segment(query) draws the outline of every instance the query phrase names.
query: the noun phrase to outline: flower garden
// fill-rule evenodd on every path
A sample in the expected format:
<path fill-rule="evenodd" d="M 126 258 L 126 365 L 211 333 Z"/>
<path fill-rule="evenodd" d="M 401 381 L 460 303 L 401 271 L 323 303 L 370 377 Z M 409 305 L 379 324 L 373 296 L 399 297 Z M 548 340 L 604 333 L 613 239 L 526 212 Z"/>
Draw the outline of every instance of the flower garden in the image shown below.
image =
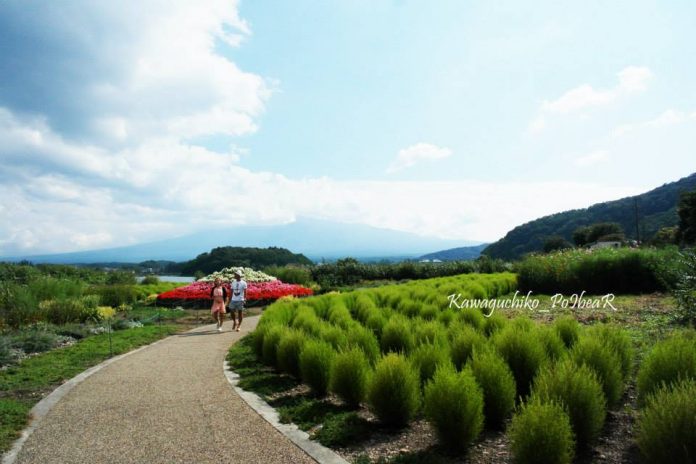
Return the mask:
<path fill-rule="evenodd" d="M 598 323 L 586 326 L 569 316 L 560 317 L 546 325 L 523 316 L 509 319 L 500 312 L 486 318 L 481 310 L 450 308 L 447 296 L 461 292 L 464 298 L 497 298 L 517 289 L 516 274 L 505 273 L 486 275 L 474 274 L 425 280 L 297 300 L 282 300 L 268 307 L 248 342 L 259 360 L 282 375 L 297 379 L 309 387 L 312 397 L 328 403 L 339 402 L 345 410 L 358 412 L 350 419 L 359 425 L 367 420 L 386 430 L 404 429 L 416 422 L 427 422 L 437 437 L 439 447 L 448 453 L 465 454 L 485 435 L 505 435 L 513 461 L 524 463 L 566 463 L 586 459 L 600 440 L 606 439 L 606 425 L 610 417 L 629 407 L 638 419 L 631 438 L 647 462 L 690 462 L 696 451 L 694 432 L 696 425 L 696 332 L 680 330 L 646 350 L 638 367 L 635 347 L 629 332 L 613 324 Z M 639 400 L 626 399 L 629 387 L 635 391 Z"/>
<path fill-rule="evenodd" d="M 178 306 L 192 308 L 205 307 L 210 304 L 210 292 L 215 278 L 220 278 L 229 291 L 229 283 L 234 277 L 234 271 L 239 269 L 243 271 L 244 279 L 247 283 L 247 304 L 250 306 L 264 304 L 289 296 L 299 297 L 313 295 L 312 289 L 300 285 L 285 283 L 274 277 L 259 271 L 248 268 L 226 268 L 202 278 L 194 283 L 159 294 L 157 298 L 158 305 L 170 307 Z"/>

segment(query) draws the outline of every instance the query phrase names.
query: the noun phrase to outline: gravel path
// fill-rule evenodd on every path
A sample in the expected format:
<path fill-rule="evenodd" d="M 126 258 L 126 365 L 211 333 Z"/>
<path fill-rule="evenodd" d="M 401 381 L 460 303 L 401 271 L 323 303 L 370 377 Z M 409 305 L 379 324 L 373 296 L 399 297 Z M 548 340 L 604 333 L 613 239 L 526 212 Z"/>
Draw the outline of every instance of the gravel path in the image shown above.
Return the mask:
<path fill-rule="evenodd" d="M 174 336 L 105 367 L 72 389 L 41 421 L 20 452 L 16 463 L 262 463 L 314 463 L 312 459 L 271 426 L 247 405 L 233 390 L 224 376 L 222 367 L 228 348 L 243 335 L 255 327 L 258 317 L 245 318 L 242 333 L 231 332 L 231 324 L 226 321 L 223 333 L 218 333 L 212 325 Z"/>

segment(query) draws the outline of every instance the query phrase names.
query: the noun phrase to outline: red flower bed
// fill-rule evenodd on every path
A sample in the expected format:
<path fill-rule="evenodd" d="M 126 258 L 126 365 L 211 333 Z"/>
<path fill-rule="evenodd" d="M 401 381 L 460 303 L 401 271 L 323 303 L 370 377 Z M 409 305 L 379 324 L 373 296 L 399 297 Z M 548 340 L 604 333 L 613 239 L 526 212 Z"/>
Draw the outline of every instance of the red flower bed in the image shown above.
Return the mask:
<path fill-rule="evenodd" d="M 306 287 L 300 285 L 283 283 L 279 280 L 265 282 L 247 282 L 247 300 L 249 304 L 262 301 L 272 301 L 287 295 L 300 296 L 308 296 L 313 294 L 312 290 Z M 159 294 L 157 298 L 158 303 L 168 306 L 175 305 L 189 306 L 194 303 L 206 305 L 211 301 L 210 296 L 210 292 L 213 286 L 212 282 L 194 282 L 192 284 Z M 228 283 L 222 284 L 227 287 L 229 293 L 230 288 Z"/>

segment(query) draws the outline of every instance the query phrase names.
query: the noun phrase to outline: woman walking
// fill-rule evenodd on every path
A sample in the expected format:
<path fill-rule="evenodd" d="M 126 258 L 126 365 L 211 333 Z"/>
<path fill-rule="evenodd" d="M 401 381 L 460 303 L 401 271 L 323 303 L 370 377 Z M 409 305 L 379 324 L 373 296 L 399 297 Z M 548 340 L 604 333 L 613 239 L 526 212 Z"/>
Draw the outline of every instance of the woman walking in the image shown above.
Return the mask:
<path fill-rule="evenodd" d="M 217 322 L 217 331 L 221 333 L 224 319 L 225 309 L 228 297 L 226 288 L 222 284 L 222 280 L 216 277 L 212 290 L 211 288 L 210 296 L 213 301 L 211 309 L 212 318 Z"/>

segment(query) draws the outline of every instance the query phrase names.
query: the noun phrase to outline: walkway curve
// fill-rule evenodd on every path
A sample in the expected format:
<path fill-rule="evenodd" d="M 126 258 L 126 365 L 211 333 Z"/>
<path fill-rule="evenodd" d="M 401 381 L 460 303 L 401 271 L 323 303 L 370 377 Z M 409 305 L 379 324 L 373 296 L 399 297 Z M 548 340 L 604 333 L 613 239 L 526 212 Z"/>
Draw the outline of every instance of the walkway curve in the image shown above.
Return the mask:
<path fill-rule="evenodd" d="M 259 317 L 245 318 L 242 332 L 232 332 L 230 323 L 226 321 L 223 333 L 218 333 L 212 325 L 169 337 L 105 366 L 74 387 L 39 421 L 19 452 L 15 463 L 247 463 L 312 463 L 316 462 L 251 409 L 230 386 L 220 367 L 230 346 L 255 327 Z"/>

